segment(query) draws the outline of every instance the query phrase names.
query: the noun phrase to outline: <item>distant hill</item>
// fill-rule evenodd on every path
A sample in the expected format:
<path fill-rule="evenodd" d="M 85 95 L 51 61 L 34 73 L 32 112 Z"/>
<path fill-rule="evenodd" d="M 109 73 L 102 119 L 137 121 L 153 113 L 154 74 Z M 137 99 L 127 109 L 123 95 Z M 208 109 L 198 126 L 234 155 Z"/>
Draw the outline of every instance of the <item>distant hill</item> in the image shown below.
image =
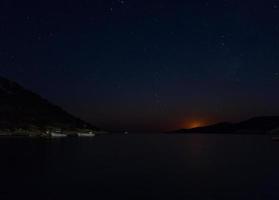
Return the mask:
<path fill-rule="evenodd" d="M 4 78 L 0 77 L 0 130 L 5 130 L 26 129 L 24 130 L 32 129 L 43 130 L 49 127 L 58 128 L 68 130 L 78 129 L 85 128 L 89 129 L 98 130 L 97 128 L 86 122 L 78 118 L 73 116 L 65 111 L 61 108 L 51 103 L 45 99 L 38 95 L 32 92 L 25 89 L 17 83 Z"/>
<path fill-rule="evenodd" d="M 173 131 L 171 132 L 176 133 L 232 133 L 253 134 L 265 134 L 270 132 L 273 130 L 277 130 L 279 127 L 279 116 L 261 116 L 263 117 L 258 117 L 252 118 L 248 120 L 237 123 L 233 123 L 225 122 L 207 126 L 189 129 L 184 129 Z"/>

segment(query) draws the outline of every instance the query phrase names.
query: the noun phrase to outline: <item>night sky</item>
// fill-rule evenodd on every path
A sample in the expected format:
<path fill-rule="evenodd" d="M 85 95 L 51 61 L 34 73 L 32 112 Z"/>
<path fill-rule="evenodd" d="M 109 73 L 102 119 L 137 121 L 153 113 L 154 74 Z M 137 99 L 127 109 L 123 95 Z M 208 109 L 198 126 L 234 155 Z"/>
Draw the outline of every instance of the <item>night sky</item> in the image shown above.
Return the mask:
<path fill-rule="evenodd" d="M 12 79 L 64 108 L 68 111 L 100 127 L 113 130 L 167 130 L 190 127 L 223 121 L 237 121 L 260 115 L 279 115 L 279 0 L 163 0 L 88 0 L 26 1 L 0 0 L 0 75 Z"/>

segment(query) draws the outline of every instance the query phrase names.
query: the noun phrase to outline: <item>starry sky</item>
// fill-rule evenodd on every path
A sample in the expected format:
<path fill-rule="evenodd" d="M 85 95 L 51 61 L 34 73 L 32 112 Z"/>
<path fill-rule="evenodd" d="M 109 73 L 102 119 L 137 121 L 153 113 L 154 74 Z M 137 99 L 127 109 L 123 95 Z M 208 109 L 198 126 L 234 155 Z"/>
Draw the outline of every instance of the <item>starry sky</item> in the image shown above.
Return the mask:
<path fill-rule="evenodd" d="M 148 130 L 157 131 L 184 128 L 224 121 L 237 121 L 260 115 L 279 115 L 279 0 L 143 0 L 88 0 L 24 1 L 0 0 L 0 75 L 12 79 L 64 108 L 68 111 L 100 127 L 112 130 Z"/>

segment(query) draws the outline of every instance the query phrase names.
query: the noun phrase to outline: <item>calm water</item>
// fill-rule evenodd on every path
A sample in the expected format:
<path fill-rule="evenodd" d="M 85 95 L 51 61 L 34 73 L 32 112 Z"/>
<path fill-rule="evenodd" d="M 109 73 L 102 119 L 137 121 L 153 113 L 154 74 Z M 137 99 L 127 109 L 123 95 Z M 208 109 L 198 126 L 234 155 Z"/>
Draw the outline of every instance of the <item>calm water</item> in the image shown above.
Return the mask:
<path fill-rule="evenodd" d="M 111 135 L 80 139 L 76 138 L 50 141 L 34 139 L 0 138 L 1 178 L 0 199 L 61 199 L 176 199 L 218 199 L 222 200 L 233 199 L 279 199 L 279 143 L 273 142 L 266 136 L 211 135 L 177 135 L 152 134 L 148 135 Z"/>

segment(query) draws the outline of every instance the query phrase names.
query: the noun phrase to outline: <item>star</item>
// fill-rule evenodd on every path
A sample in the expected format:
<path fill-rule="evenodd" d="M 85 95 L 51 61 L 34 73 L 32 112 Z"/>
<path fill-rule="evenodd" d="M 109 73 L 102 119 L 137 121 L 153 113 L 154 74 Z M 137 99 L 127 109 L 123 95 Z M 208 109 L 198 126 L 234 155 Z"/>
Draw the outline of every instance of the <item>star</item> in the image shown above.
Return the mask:
<path fill-rule="evenodd" d="M 220 35 L 220 36 L 223 40 L 225 37 L 225 35 Z"/>
<path fill-rule="evenodd" d="M 154 94 L 155 102 L 158 104 L 162 103 L 161 102 L 159 94 L 156 92 Z"/>
<path fill-rule="evenodd" d="M 221 45 L 218 47 L 223 48 L 226 46 L 225 42 L 222 42 L 218 45 Z"/>
<path fill-rule="evenodd" d="M 54 36 L 54 33 L 53 32 L 49 32 L 48 36 L 50 37 L 50 38 Z"/>

